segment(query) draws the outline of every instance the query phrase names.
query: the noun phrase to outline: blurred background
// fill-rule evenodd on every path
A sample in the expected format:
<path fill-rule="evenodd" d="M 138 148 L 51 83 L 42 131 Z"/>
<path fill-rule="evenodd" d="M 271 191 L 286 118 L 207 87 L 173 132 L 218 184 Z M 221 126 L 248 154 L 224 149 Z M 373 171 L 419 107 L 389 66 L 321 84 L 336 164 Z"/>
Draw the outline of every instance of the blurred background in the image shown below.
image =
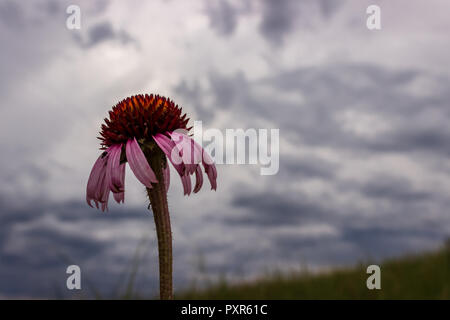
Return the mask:
<path fill-rule="evenodd" d="M 184 198 L 180 181 L 173 172 L 169 197 L 174 241 L 174 279 L 177 292 L 223 279 L 233 284 L 258 279 L 274 271 L 308 270 L 316 272 L 439 249 L 450 235 L 450 105 L 450 32 L 449 1 L 349 1 L 191 0 L 112 1 L 0 0 L 0 151 L 0 298 L 50 298 L 100 295 L 112 297 L 127 286 L 129 275 L 136 274 L 133 291 L 150 298 L 158 293 L 157 245 L 154 223 L 142 185 L 127 171 L 125 205 L 110 204 L 110 212 L 102 213 L 85 205 L 85 189 L 90 170 L 99 153 L 98 130 L 108 110 L 122 98 L 139 93 L 158 93 L 174 99 L 193 120 L 203 120 L 203 129 L 268 128 L 280 129 L 280 169 L 277 175 L 261 176 L 259 165 L 218 165 L 218 192 L 210 192 L 207 184 L 198 194 Z M 82 267 L 82 293 L 66 290 L 66 267 L 70 264 Z M 381 7 L 381 30 L 368 30 L 366 8 L 372 3 Z M 68 30 L 66 8 L 73 3 L 81 8 L 81 30 Z"/>

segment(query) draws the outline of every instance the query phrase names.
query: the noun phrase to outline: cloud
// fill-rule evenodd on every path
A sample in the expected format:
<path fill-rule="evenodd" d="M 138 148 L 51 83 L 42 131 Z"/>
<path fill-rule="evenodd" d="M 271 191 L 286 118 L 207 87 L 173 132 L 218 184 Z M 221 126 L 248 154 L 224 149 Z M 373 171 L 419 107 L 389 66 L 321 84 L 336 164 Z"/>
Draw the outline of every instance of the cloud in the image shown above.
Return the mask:
<path fill-rule="evenodd" d="M 404 253 L 436 247 L 448 236 L 445 191 L 435 188 L 425 181 L 441 181 L 439 176 L 448 174 L 432 165 L 447 153 L 447 128 L 444 124 L 449 121 L 446 105 L 449 80 L 446 76 L 421 72 L 417 69 L 390 69 L 374 64 L 338 64 L 293 69 L 286 72 L 275 72 L 267 77 L 251 80 L 243 73 L 220 73 L 213 70 L 208 76 L 209 85 L 196 87 L 196 96 L 208 96 L 221 111 L 226 110 L 229 116 L 224 125 L 247 128 L 268 126 L 280 129 L 280 172 L 269 181 L 254 177 L 242 185 L 236 184 L 231 192 L 229 213 L 215 218 L 232 228 L 236 239 L 241 243 L 253 243 L 254 247 L 243 245 L 240 252 L 233 253 L 228 259 L 232 260 L 261 250 L 269 260 L 298 261 L 302 256 L 314 266 L 349 263 L 356 260 L 379 259 Z M 325 222 L 333 233 L 317 237 L 302 233 L 302 226 L 312 231 L 315 225 Z M 265 241 L 257 245 L 242 235 L 253 230 L 264 232 Z M 244 272 L 261 267 L 259 258 L 252 257 L 253 261 L 242 267 Z M 216 113 L 214 120 L 220 123 L 222 113 Z M 428 83 L 426 89 L 416 83 Z M 430 138 L 426 132 L 433 132 Z"/>
<path fill-rule="evenodd" d="M 116 30 L 113 26 L 110 21 L 104 21 L 94 25 L 87 30 L 87 36 L 83 39 L 77 34 L 75 34 L 76 41 L 80 43 L 83 48 L 91 48 L 108 41 L 116 41 L 121 44 L 124 45 L 131 43 L 136 43 L 136 40 L 128 33 L 124 29 Z"/>
<path fill-rule="evenodd" d="M 215 100 L 216 105 L 227 108 L 231 106 L 234 102 L 239 101 L 239 94 L 245 94 L 248 83 L 244 75 L 241 73 L 236 74 L 230 77 L 225 77 L 215 72 L 211 72 L 209 76 L 209 81 L 211 86 L 211 90 L 214 94 Z"/>
<path fill-rule="evenodd" d="M 13 29 L 21 28 L 24 24 L 24 18 L 23 13 L 20 7 L 16 2 L 12 1 L 5 1 L 0 4 L 0 21 L 4 28 L 15 28 Z"/>
<path fill-rule="evenodd" d="M 275 1 L 268 0 L 260 1 L 249 1 L 235 2 L 228 0 L 221 0 L 215 3 L 205 2 L 205 10 L 210 22 L 210 26 L 216 31 L 219 36 L 229 37 L 234 33 L 240 21 L 247 17 L 256 16 L 260 19 L 259 30 L 260 34 L 270 43 L 274 45 L 282 45 L 286 37 L 298 26 L 302 28 L 310 28 L 314 27 L 325 19 L 331 18 L 339 9 L 342 5 L 343 1 L 324 0 L 312 1 L 309 0 L 305 1 L 285 0 Z"/>
<path fill-rule="evenodd" d="M 251 195 L 235 195 L 232 204 L 235 207 L 248 209 L 249 214 L 241 216 L 237 218 L 231 218 L 225 219 L 225 222 L 235 225 L 242 224 L 249 224 L 257 226 L 270 227 L 281 225 L 287 225 L 298 224 L 313 217 L 318 218 L 326 215 L 326 209 L 322 208 L 319 204 L 312 202 L 305 198 L 297 195 L 295 200 L 290 197 L 277 194 L 273 194 L 269 192 L 265 192 L 261 194 Z"/>
<path fill-rule="evenodd" d="M 227 36 L 231 35 L 235 30 L 238 22 L 238 9 L 234 6 L 227 0 L 221 0 L 213 3 L 206 1 L 206 12 L 209 17 L 211 27 L 216 30 L 218 34 L 222 35 Z"/>
<path fill-rule="evenodd" d="M 270 41 L 275 44 L 281 44 L 285 35 L 292 30 L 297 14 L 296 15 L 298 7 L 296 1 L 288 0 L 276 1 L 278 2 L 270 1 L 264 1 L 263 16 L 260 28 L 261 33 Z"/>
<path fill-rule="evenodd" d="M 283 45 L 286 37 L 294 31 L 295 27 L 302 28 L 317 28 L 317 25 L 327 19 L 331 18 L 342 4 L 342 1 L 325 0 L 313 1 L 304 1 L 286 0 L 276 1 L 264 0 L 262 8 L 262 19 L 259 27 L 262 35 L 271 43 L 278 46 Z"/>
<path fill-rule="evenodd" d="M 281 175 L 285 175 L 286 177 L 294 175 L 300 178 L 311 178 L 330 179 L 334 178 L 339 169 L 339 165 L 334 163 L 314 156 L 295 157 L 283 156 L 280 166 L 283 169 L 278 173 Z"/>
<path fill-rule="evenodd" d="M 318 2 L 322 13 L 325 18 L 329 18 L 335 14 L 336 14 L 340 7 L 341 6 L 343 5 L 344 1 L 345 0 L 319 0 Z"/>
<path fill-rule="evenodd" d="M 373 176 L 361 189 L 362 193 L 372 198 L 389 199 L 393 201 L 398 201 L 404 203 L 411 202 L 428 200 L 428 201 L 432 200 L 433 193 L 429 191 L 416 190 L 411 186 L 411 182 L 404 178 L 393 177 L 385 174 Z"/>
<path fill-rule="evenodd" d="M 422 151 L 428 154 L 435 152 L 439 154 L 448 155 L 448 141 L 450 132 L 446 124 L 449 119 L 446 104 L 449 98 L 447 93 L 441 93 L 440 86 L 449 86 L 449 78 L 443 84 L 441 78 L 419 73 L 415 70 L 392 71 L 378 66 L 364 64 L 360 65 L 334 64 L 336 65 L 303 68 L 277 74 L 255 82 L 251 82 L 241 75 L 222 76 L 213 73 L 210 80 L 216 103 L 220 107 L 232 108 L 236 112 L 245 113 L 253 118 L 269 118 L 280 128 L 310 145 L 323 145 L 363 151 L 386 152 L 403 151 L 407 152 Z M 412 96 L 407 89 L 418 78 L 428 78 L 434 87 L 430 93 L 421 97 Z M 350 111 L 354 117 L 345 118 Z M 408 118 L 403 117 L 407 111 Z"/>
<path fill-rule="evenodd" d="M 184 79 L 174 86 L 174 94 L 178 95 L 178 100 L 186 101 L 186 107 L 190 108 L 198 113 L 199 118 L 203 119 L 204 121 L 208 121 L 213 118 L 214 114 L 212 108 L 210 107 L 203 101 L 202 96 L 203 93 L 199 83 L 195 82 L 191 85 Z"/>
<path fill-rule="evenodd" d="M 58 292 L 67 298 L 71 293 L 65 289 L 66 269 L 69 264 L 77 264 L 82 268 L 84 288 L 82 292 L 85 296 L 92 296 L 88 284 L 89 280 L 103 294 L 110 292 L 123 274 L 145 232 L 139 227 L 134 229 L 134 234 L 117 232 L 112 231 L 114 235 L 108 229 L 122 228 L 130 223 L 137 225 L 146 225 L 145 220 L 152 224 L 152 219 L 148 219 L 148 215 L 143 215 L 141 211 L 114 209 L 107 216 L 87 207 L 84 203 L 71 202 L 58 205 L 43 200 L 34 201 L 31 206 L 26 199 L 20 204 L 13 203 L 3 196 L 0 200 L 0 281 L 0 291 L 11 296 L 25 296 L 54 297 Z M 156 279 L 156 274 L 148 278 L 149 274 L 139 282 L 152 288 Z M 149 254 L 141 263 L 143 268 L 154 258 Z M 122 250 L 130 253 L 124 256 Z"/>

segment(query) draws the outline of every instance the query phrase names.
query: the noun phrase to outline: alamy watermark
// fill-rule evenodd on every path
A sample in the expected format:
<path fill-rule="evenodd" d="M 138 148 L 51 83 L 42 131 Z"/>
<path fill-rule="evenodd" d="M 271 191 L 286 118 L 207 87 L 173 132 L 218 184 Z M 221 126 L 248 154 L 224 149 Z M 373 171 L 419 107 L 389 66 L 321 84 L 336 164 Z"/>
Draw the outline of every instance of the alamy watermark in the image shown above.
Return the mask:
<path fill-rule="evenodd" d="M 72 290 L 81 290 L 81 270 L 79 266 L 77 265 L 71 265 L 67 267 L 66 272 L 66 273 L 71 275 L 66 279 L 66 285 L 67 289 Z"/>
<path fill-rule="evenodd" d="M 66 20 L 66 25 L 67 29 L 72 30 L 77 30 L 81 29 L 81 10 L 79 6 L 77 5 L 69 5 L 66 9 L 66 13 L 69 15 Z"/>
<path fill-rule="evenodd" d="M 371 5 L 367 7 L 366 12 L 369 16 L 368 16 L 366 21 L 366 25 L 369 30 L 380 30 L 381 28 L 381 8 L 377 5 Z"/>
<path fill-rule="evenodd" d="M 66 12 L 68 16 L 66 20 L 66 25 L 67 29 L 72 30 L 77 30 L 81 29 L 81 10 L 79 6 L 71 4 L 66 8 Z M 366 22 L 366 27 L 370 30 L 381 30 L 381 8 L 377 5 L 369 5 L 366 9 L 366 13 L 368 16 Z"/>
<path fill-rule="evenodd" d="M 220 130 L 215 128 L 204 129 L 201 121 L 195 121 L 193 128 L 193 138 L 211 157 L 202 155 L 200 149 L 193 146 L 190 148 L 174 148 L 171 159 L 174 164 L 187 163 L 214 162 L 215 164 L 260 165 L 260 175 L 274 175 L 278 173 L 279 169 L 279 129 L 258 129 L 250 128 L 245 130 L 241 128 Z M 180 145 L 187 143 L 191 140 L 183 138 L 188 134 L 186 130 L 179 129 L 174 131 L 175 135 L 172 134 L 172 139 L 176 136 L 180 140 L 176 141 L 176 145 Z M 183 150 L 183 154 L 178 154 L 179 150 Z"/>
<path fill-rule="evenodd" d="M 381 288 L 381 270 L 379 266 L 377 265 L 371 265 L 367 267 L 366 272 L 366 273 L 371 275 L 366 279 L 366 285 L 369 290 L 373 290 L 375 289 L 380 290 Z"/>

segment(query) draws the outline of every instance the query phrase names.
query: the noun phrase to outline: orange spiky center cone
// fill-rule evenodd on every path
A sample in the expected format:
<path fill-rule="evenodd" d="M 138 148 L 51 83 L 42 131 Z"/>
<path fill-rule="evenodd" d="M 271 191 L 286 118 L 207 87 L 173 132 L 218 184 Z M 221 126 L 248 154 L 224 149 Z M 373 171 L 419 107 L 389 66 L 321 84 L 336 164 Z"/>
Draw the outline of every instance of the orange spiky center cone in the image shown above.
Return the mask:
<path fill-rule="evenodd" d="M 151 141 L 153 135 L 172 131 L 179 129 L 184 129 L 189 131 L 191 128 L 186 127 L 189 120 L 184 113 L 182 116 L 182 109 L 171 100 L 167 98 L 157 95 L 140 94 L 129 97 L 116 104 L 109 113 L 109 118 L 104 119 L 105 123 L 101 127 L 100 137 L 98 137 L 101 141 L 101 149 L 106 149 L 112 145 L 117 144 L 125 143 L 130 139 L 136 138 L 138 141 L 143 140 Z"/>

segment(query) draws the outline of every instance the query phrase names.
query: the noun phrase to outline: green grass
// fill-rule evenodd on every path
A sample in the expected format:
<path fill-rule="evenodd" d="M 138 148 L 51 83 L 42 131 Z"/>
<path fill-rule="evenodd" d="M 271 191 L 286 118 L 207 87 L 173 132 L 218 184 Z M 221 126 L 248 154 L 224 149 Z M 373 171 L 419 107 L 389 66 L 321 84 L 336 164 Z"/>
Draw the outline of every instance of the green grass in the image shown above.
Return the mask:
<path fill-rule="evenodd" d="M 324 274 L 313 274 L 302 272 L 293 272 L 289 274 L 280 274 L 272 275 L 260 280 L 241 284 L 230 284 L 226 280 L 222 280 L 209 288 L 202 290 L 191 289 L 178 293 L 174 298 L 179 299 L 450 299 L 450 248 L 435 252 L 386 261 L 381 264 L 381 290 L 368 290 L 366 286 L 367 276 L 366 269 L 369 264 L 362 264 L 352 268 L 335 270 Z"/>

